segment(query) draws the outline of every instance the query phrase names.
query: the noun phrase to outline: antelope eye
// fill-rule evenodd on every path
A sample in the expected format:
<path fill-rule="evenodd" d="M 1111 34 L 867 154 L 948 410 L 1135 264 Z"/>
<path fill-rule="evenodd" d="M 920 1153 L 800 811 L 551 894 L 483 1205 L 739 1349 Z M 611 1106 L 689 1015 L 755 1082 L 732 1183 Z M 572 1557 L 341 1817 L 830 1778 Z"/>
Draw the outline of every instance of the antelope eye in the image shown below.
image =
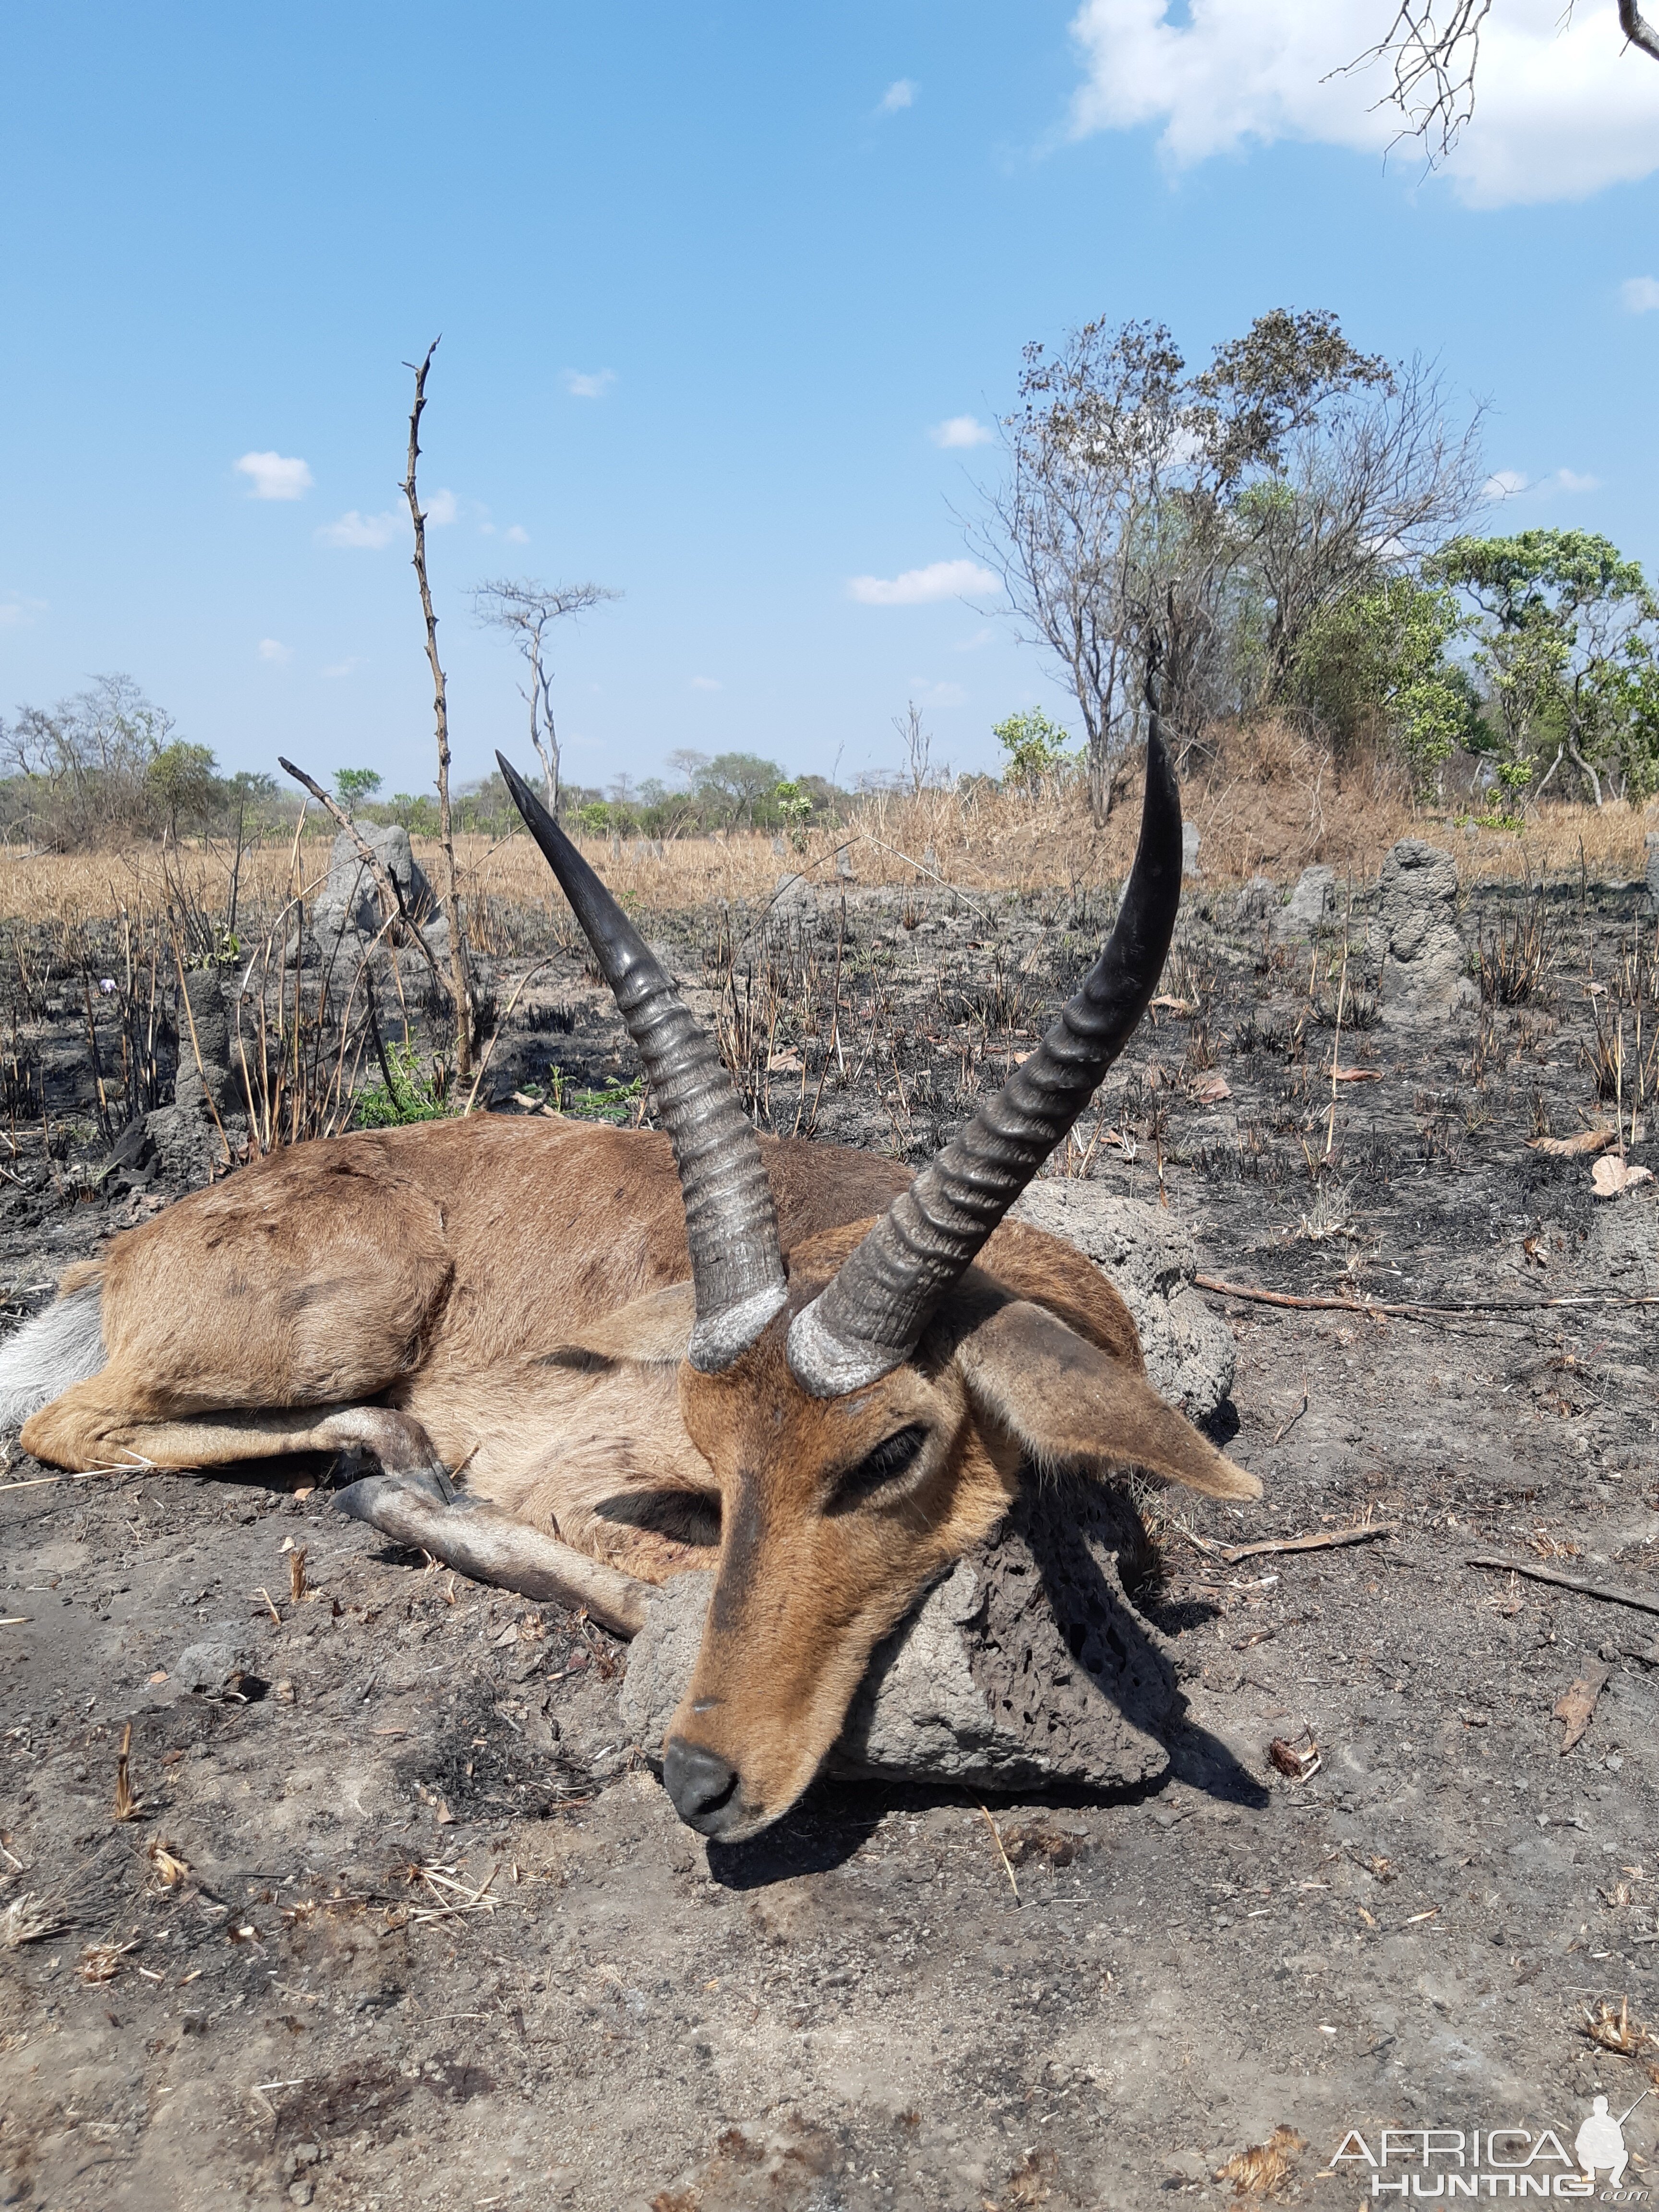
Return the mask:
<path fill-rule="evenodd" d="M 927 1439 L 927 1431 L 914 1424 L 890 1435 L 843 1475 L 838 1484 L 829 1510 L 832 1512 L 845 1510 L 862 1503 L 902 1474 L 914 1464 Z"/>

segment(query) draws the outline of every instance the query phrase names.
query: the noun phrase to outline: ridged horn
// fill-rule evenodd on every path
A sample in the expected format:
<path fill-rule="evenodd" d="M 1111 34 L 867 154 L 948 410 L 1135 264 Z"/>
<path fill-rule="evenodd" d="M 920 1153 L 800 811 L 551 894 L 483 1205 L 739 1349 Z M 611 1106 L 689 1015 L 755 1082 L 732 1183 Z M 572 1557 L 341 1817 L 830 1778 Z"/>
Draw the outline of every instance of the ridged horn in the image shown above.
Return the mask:
<path fill-rule="evenodd" d="M 498 751 L 496 757 L 514 802 L 557 879 L 586 936 L 640 1054 L 659 1119 L 672 1141 L 682 1190 L 695 1290 L 696 1321 L 688 1353 L 694 1367 L 718 1373 L 753 1342 L 787 1297 L 774 1201 L 755 1133 L 714 1043 L 696 1024 L 674 984 L 605 886 L 511 764 Z"/>
<path fill-rule="evenodd" d="M 1045 1159 L 1072 1127 L 1134 1030 L 1158 981 L 1170 941 L 1181 891 L 1182 847 L 1179 791 L 1161 731 L 1155 684 L 1150 677 L 1146 790 L 1138 848 L 1117 921 L 1102 955 L 1040 1044 L 996 1094 L 893 1202 L 817 1298 L 796 1316 L 787 1340 L 788 1364 L 797 1381 L 815 1397 L 831 1398 L 858 1389 L 898 1365 L 913 1352 L 938 1301 L 963 1273 Z"/>

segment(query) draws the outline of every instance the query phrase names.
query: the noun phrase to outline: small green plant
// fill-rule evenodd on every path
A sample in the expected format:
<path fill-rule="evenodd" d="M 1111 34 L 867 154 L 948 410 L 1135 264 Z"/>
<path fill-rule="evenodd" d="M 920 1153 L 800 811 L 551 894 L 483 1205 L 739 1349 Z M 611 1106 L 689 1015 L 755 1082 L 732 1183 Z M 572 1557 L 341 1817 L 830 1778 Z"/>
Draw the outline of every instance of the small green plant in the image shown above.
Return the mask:
<path fill-rule="evenodd" d="M 448 1111 L 447 1101 L 447 1071 L 435 1060 L 429 1072 L 422 1072 L 415 1048 L 392 1042 L 386 1049 L 386 1073 L 391 1078 L 370 1084 L 356 1097 L 353 1112 L 354 1125 L 360 1128 L 392 1127 L 443 1118 Z"/>
<path fill-rule="evenodd" d="M 530 1080 L 521 1086 L 521 1096 L 571 1117 L 607 1121 L 617 1126 L 625 1126 L 635 1120 L 644 1088 L 642 1076 L 624 1084 L 615 1078 L 592 1088 L 575 1087 L 558 1063 L 550 1063 L 543 1081 Z"/>
<path fill-rule="evenodd" d="M 787 833 L 791 845 L 797 853 L 805 853 L 807 846 L 807 826 L 811 816 L 813 802 L 811 797 L 798 781 L 785 781 L 778 783 L 773 794 L 777 811 Z"/>
<path fill-rule="evenodd" d="M 1077 754 L 1067 744 L 1068 733 L 1038 708 L 1013 714 L 994 726 L 992 732 L 1007 756 L 1006 781 L 1035 792 L 1044 780 L 1075 765 Z"/>

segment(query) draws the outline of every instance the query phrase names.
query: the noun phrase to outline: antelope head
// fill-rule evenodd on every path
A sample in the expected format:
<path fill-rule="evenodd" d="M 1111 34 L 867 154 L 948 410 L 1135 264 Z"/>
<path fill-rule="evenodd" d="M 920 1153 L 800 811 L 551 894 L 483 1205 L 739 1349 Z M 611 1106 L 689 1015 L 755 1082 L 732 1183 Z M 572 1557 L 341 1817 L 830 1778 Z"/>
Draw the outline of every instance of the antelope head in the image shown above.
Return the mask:
<path fill-rule="evenodd" d="M 1116 925 L 1100 957 L 1036 1052 L 874 1223 L 824 1234 L 781 1256 L 775 1206 L 755 1133 L 712 1042 L 699 1031 L 671 981 L 598 879 L 505 759 L 507 786 L 582 924 L 640 1053 L 682 1182 L 693 1279 L 678 1340 L 681 1413 L 721 1498 L 718 1571 L 693 1680 L 664 1745 L 664 1781 L 683 1820 L 706 1835 L 735 1842 L 774 1822 L 800 1796 L 836 1737 L 873 1649 L 950 1565 L 995 1528 L 1026 1468 L 1141 1467 L 1215 1497 L 1255 1498 L 1261 1488 L 1149 1389 L 1133 1328 L 1117 1302 L 1088 1298 L 1043 1239 L 1006 1231 L 991 1269 L 974 1263 L 1009 1207 L 1075 1121 L 1138 1022 L 1163 970 L 1179 897 L 1182 857 L 1180 800 L 1153 703 L 1139 846 Z"/>

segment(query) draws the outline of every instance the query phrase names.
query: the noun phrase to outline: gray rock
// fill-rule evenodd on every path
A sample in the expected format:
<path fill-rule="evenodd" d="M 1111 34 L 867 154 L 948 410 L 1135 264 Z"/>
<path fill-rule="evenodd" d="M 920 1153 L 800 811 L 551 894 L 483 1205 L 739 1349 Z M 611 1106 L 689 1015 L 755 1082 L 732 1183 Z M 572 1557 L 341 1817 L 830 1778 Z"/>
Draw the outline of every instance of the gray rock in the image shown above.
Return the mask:
<path fill-rule="evenodd" d="M 1257 873 L 1249 879 L 1231 901 L 1231 918 L 1236 925 L 1247 925 L 1278 914 L 1279 903 L 1279 890 L 1271 878 Z"/>
<path fill-rule="evenodd" d="M 1467 974 L 1467 956 L 1456 924 L 1457 874 L 1452 855 L 1419 839 L 1396 843 L 1384 860 L 1380 876 L 1378 901 L 1371 946 L 1382 957 L 1381 1006 L 1385 1020 L 1410 1022 L 1478 1005 L 1478 993 Z"/>
<path fill-rule="evenodd" d="M 309 928 L 302 939 L 290 938 L 284 957 L 301 957 L 307 967 L 321 964 L 349 988 L 386 920 L 377 877 L 362 858 L 353 838 L 343 830 L 334 839 L 327 876 L 313 902 Z M 400 824 L 357 824 L 364 841 L 397 883 L 406 912 L 416 923 L 441 974 L 447 972 L 450 957 L 450 928 L 428 879 L 414 859 L 408 834 Z M 418 947 L 406 941 L 392 948 L 404 983 L 429 976 L 430 970 Z"/>
<path fill-rule="evenodd" d="M 1328 865 L 1304 868 L 1279 920 L 1283 933 L 1304 933 L 1322 927 L 1334 917 L 1336 903 L 1335 870 Z"/>
<path fill-rule="evenodd" d="M 243 1678 L 253 1672 L 246 1650 L 239 1639 L 235 1623 L 216 1623 L 213 1635 L 185 1649 L 173 1669 L 173 1679 L 185 1691 L 217 1698 L 239 1688 Z"/>
<path fill-rule="evenodd" d="M 1167 1211 L 1109 1194 L 1094 1183 L 1055 1178 L 1030 1184 L 1013 1210 L 1014 1217 L 1065 1238 L 1098 1266 L 1124 1297 L 1138 1329 L 1153 1388 L 1195 1421 L 1208 1418 L 1229 1395 L 1235 1374 L 1236 1352 L 1230 1329 L 1193 1286 L 1198 1258 L 1191 1239 L 1176 1216 Z"/>
<path fill-rule="evenodd" d="M 1188 820 L 1182 823 L 1182 875 L 1196 877 L 1201 872 L 1199 860 L 1200 833 L 1196 823 Z"/>
<path fill-rule="evenodd" d="M 770 911 L 776 917 L 815 921 L 817 914 L 817 898 L 811 885 L 799 872 L 788 872 L 779 875 Z"/>
<path fill-rule="evenodd" d="M 1182 1709 L 1164 1640 L 1127 1602 L 1118 1571 L 1117 1553 L 1139 1540 L 1139 1522 L 1121 1490 L 1083 1481 L 1032 1481 L 1000 1529 L 929 1592 L 897 1631 L 876 1650 L 826 1771 L 854 1778 L 890 1777 L 1004 1790 L 1061 1783 L 1093 1787 L 1139 1785 L 1161 1776 L 1170 1762 L 1163 1735 Z M 622 1716 L 629 1735 L 653 1760 L 694 1668 L 714 1577 L 704 1573 L 678 1576 L 651 1598 L 647 1624 L 631 1646 L 622 1694 Z"/>
<path fill-rule="evenodd" d="M 350 834 L 342 830 L 332 842 L 327 878 L 317 896 L 313 913 L 315 928 L 321 933 L 325 927 L 337 934 L 348 925 L 371 937 L 380 927 L 384 915 L 376 876 L 363 860 Z M 415 860 L 408 833 L 401 824 L 366 824 L 357 825 L 363 841 L 396 881 L 408 914 L 417 923 L 425 923 L 437 915 L 438 904 L 422 870 Z"/>
<path fill-rule="evenodd" d="M 210 1120 L 207 1102 L 209 1096 L 221 1115 L 243 1107 L 242 1087 L 231 1073 L 231 1026 L 226 1006 L 226 980 L 216 968 L 188 970 L 184 978 L 185 1003 L 179 1010 L 179 1060 L 175 1086 L 175 1103 L 186 1113 Z"/>

